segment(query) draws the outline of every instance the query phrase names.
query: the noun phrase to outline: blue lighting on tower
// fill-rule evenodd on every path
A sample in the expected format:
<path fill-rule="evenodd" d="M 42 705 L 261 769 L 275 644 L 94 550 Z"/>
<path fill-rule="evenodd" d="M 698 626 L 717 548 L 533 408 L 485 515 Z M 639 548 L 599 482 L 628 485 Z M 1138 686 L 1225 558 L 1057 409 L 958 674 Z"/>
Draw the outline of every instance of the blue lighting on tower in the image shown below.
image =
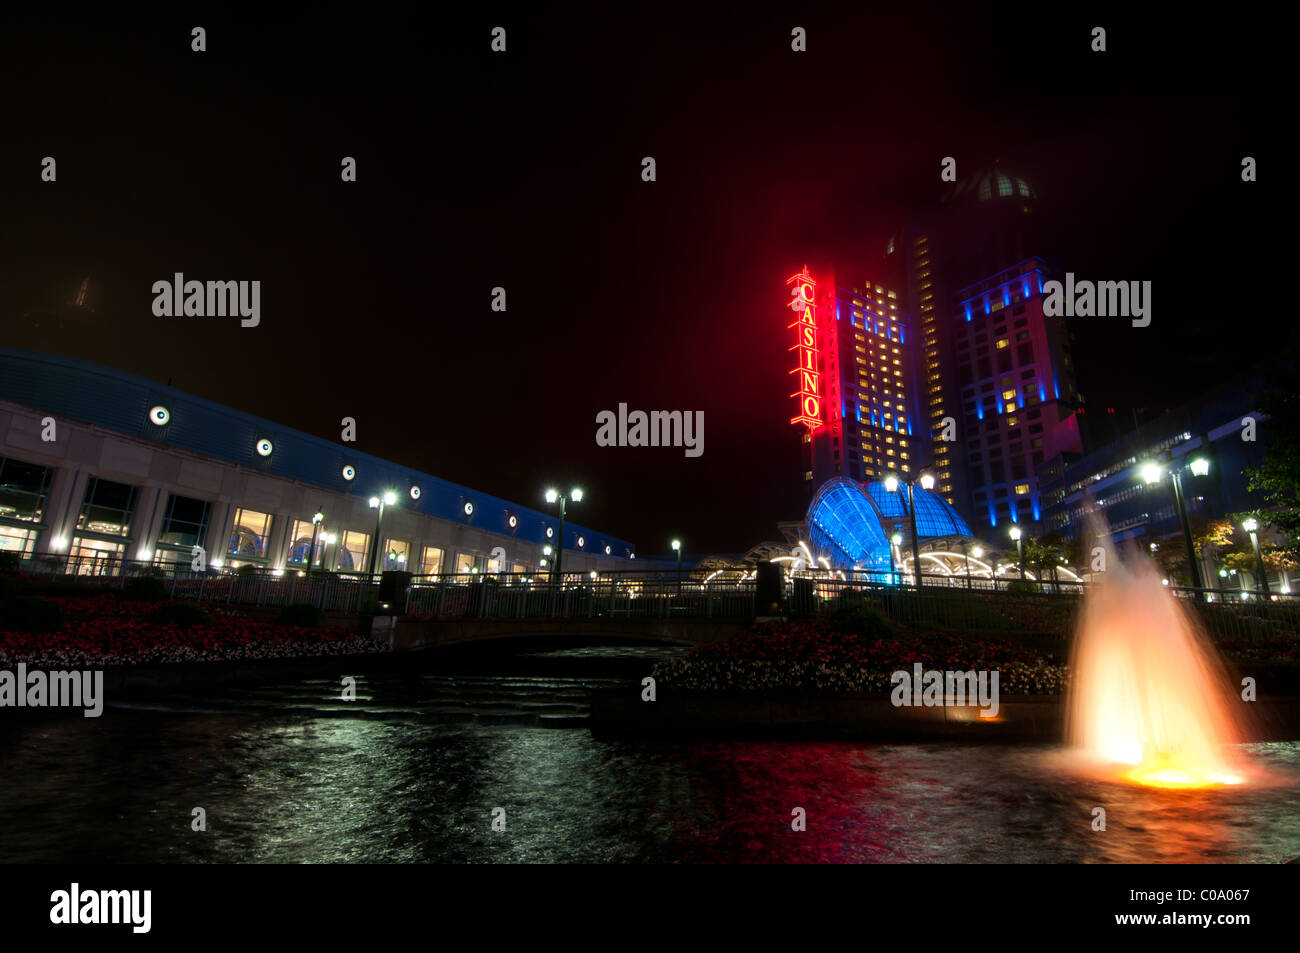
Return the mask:
<path fill-rule="evenodd" d="M 984 419 L 983 403 L 981 399 L 977 404 L 977 419 L 982 420 Z"/>
<path fill-rule="evenodd" d="M 1038 294 L 1041 294 L 1043 285 L 1041 271 L 1037 275 Z"/>
<path fill-rule="evenodd" d="M 907 426 L 907 432 L 909 436 L 912 435 L 912 424 L 911 419 L 909 416 Z"/>
<path fill-rule="evenodd" d="M 1041 381 L 1039 381 L 1038 384 L 1040 402 L 1045 402 L 1046 398 L 1045 393 L 1045 389 Z"/>
<path fill-rule="evenodd" d="M 1059 384 L 1054 374 L 1053 378 L 1053 382 L 1055 399 L 1060 400 L 1060 395 Z"/>
<path fill-rule="evenodd" d="M 997 527 L 997 522 L 996 508 L 993 501 L 989 501 L 988 506 L 990 523 L 992 527 Z"/>
<path fill-rule="evenodd" d="M 1036 495 L 1031 497 L 1031 501 L 1033 516 L 1035 522 L 1039 521 L 1041 517 L 1038 499 Z"/>
<path fill-rule="evenodd" d="M 1019 394 L 1017 398 L 1017 405 L 1019 409 L 1023 409 L 1025 405 L 1024 400 L 1023 394 Z"/>
<path fill-rule="evenodd" d="M 987 295 L 983 298 L 984 307 L 984 311 L 985 315 L 991 314 L 991 309 L 989 300 Z"/>
<path fill-rule="evenodd" d="M 1011 305 L 1009 286 L 1005 285 L 1003 287 L 1003 301 L 1004 307 Z"/>
<path fill-rule="evenodd" d="M 968 323 L 972 321 L 972 315 L 970 303 L 968 300 L 965 304 L 965 312 L 966 320 Z"/>

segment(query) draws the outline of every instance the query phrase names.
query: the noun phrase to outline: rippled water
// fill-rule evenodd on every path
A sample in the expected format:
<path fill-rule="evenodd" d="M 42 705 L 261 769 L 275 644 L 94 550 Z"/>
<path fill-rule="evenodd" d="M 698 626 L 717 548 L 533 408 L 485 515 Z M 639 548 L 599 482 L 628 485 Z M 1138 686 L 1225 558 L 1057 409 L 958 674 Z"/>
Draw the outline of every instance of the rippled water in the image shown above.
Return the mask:
<path fill-rule="evenodd" d="M 662 743 L 594 741 L 584 724 L 590 687 L 621 685 L 635 691 L 635 675 L 664 649 L 588 648 L 459 661 L 432 669 L 358 674 L 358 701 L 342 702 L 337 679 L 301 679 L 239 690 L 226 687 L 112 705 L 100 720 L 68 716 L 0 720 L 0 861 L 122 862 L 849 861 L 890 862 L 1276 862 L 1300 854 L 1300 743 L 1246 746 L 1270 782 L 1220 791 L 1151 790 L 1075 776 L 1065 769 L 1060 749 L 1047 746 L 892 745 L 806 742 Z M 208 832 L 190 830 L 193 807 L 207 810 Z M 1090 829 L 1095 806 L 1106 807 L 1108 831 Z M 792 809 L 807 813 L 807 831 L 791 831 Z M 505 808 L 506 831 L 492 830 L 493 809 Z"/>

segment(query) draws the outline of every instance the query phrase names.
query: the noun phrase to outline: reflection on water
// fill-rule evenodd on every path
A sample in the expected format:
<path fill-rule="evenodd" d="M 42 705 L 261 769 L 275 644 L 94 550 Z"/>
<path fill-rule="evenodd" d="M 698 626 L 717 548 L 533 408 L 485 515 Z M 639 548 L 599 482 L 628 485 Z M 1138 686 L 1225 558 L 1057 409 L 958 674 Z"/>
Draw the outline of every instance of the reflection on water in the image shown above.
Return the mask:
<path fill-rule="evenodd" d="M 245 690 L 221 689 L 112 708 L 99 720 L 76 717 L 0 722 L 0 861 L 129 862 L 724 861 L 1011 862 L 1280 861 L 1300 853 L 1300 815 L 1292 795 L 1300 776 L 1300 743 L 1243 746 L 1274 782 L 1216 791 L 1155 791 L 1063 772 L 1061 749 L 1045 746 L 874 745 L 835 742 L 633 743 L 595 741 L 583 725 L 588 687 L 636 683 L 626 675 L 487 674 L 442 672 L 359 676 L 357 702 L 338 700 L 338 681 L 312 679 Z M 208 833 L 190 831 L 192 808 L 207 810 Z M 1108 831 L 1092 832 L 1092 808 L 1106 807 Z M 807 831 L 791 831 L 792 808 L 807 811 Z M 507 831 L 491 831 L 492 809 L 506 809 Z"/>

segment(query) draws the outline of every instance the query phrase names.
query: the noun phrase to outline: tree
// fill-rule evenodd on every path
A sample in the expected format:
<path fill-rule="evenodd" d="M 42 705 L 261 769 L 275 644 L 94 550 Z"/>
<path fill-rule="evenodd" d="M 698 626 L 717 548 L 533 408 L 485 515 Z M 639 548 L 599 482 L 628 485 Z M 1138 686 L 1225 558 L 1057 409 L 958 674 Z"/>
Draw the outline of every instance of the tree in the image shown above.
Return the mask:
<path fill-rule="evenodd" d="M 1024 559 L 1026 568 L 1032 570 L 1036 579 L 1043 581 L 1047 574 L 1051 574 L 1054 582 L 1056 578 L 1056 571 L 1062 562 L 1062 547 L 1059 535 L 1055 533 L 1048 533 L 1043 536 L 1024 540 Z"/>
<path fill-rule="evenodd" d="M 1268 548 L 1281 560 L 1300 561 L 1300 391 L 1297 354 L 1294 349 L 1275 363 L 1266 390 L 1254 395 L 1257 409 L 1270 418 L 1260 423 L 1259 432 L 1265 439 L 1265 451 L 1260 466 L 1245 468 L 1249 491 L 1260 493 L 1270 506 L 1260 523 L 1267 521 L 1278 530 L 1278 540 Z"/>

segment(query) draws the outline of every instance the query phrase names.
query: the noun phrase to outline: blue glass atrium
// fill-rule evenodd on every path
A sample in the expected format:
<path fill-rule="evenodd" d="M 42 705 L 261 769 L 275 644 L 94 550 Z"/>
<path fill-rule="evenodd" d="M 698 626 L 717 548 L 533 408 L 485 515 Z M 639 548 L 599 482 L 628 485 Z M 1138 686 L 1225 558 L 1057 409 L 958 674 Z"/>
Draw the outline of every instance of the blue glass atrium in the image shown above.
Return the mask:
<path fill-rule="evenodd" d="M 836 569 L 888 570 L 890 566 L 890 536 L 897 532 L 908 538 L 910 534 L 907 486 L 901 483 L 896 492 L 890 492 L 881 481 L 862 485 L 841 476 L 827 482 L 819 489 L 808 510 L 806 519 L 811 545 L 817 556 L 824 558 Z M 913 490 L 918 538 L 972 537 L 970 529 L 959 513 L 941 497 L 916 485 Z"/>

